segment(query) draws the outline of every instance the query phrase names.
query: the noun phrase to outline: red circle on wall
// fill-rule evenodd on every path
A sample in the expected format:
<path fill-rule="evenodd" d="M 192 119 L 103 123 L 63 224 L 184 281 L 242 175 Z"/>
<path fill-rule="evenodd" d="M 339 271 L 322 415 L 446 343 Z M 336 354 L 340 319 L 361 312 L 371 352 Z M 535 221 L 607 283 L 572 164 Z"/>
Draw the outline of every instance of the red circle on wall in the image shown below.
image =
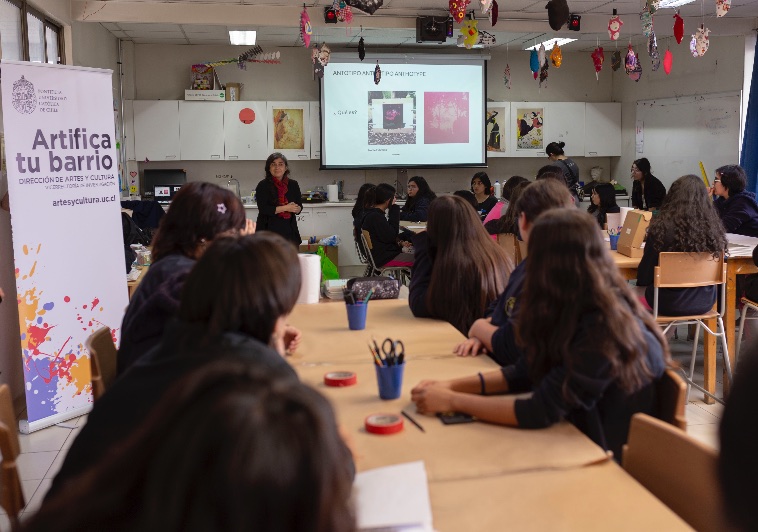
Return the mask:
<path fill-rule="evenodd" d="M 245 108 L 240 111 L 239 115 L 239 119 L 242 123 L 246 124 L 250 124 L 254 122 L 256 118 L 255 112 L 249 108 Z"/>

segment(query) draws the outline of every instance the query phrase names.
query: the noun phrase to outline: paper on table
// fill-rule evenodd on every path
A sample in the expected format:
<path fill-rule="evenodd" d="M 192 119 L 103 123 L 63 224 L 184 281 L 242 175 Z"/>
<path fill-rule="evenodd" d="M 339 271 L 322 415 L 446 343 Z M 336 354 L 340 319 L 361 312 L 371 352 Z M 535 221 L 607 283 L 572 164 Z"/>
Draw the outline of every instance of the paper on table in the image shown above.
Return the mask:
<path fill-rule="evenodd" d="M 431 532 L 433 530 L 431 507 L 427 482 L 427 477 L 423 461 L 417 461 L 369 470 L 356 474 L 352 494 L 356 509 L 358 530 L 384 529 L 390 531 L 402 530 L 407 531 Z"/>
<path fill-rule="evenodd" d="M 753 250 L 758 244 L 758 238 L 742 235 L 727 233 L 728 247 L 728 255 L 734 257 L 751 257 Z"/>

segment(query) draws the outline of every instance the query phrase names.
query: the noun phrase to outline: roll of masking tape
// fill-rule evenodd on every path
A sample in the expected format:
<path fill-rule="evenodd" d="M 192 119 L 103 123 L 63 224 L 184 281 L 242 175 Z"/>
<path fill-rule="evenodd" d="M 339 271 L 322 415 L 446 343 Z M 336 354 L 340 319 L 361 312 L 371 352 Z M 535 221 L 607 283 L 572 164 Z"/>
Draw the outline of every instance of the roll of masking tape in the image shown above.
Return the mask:
<path fill-rule="evenodd" d="M 338 372 L 329 372 L 324 375 L 324 384 L 331 387 L 342 387 L 351 386 L 357 383 L 357 376 L 354 372 L 344 371 Z"/>
<path fill-rule="evenodd" d="M 393 434 L 402 431 L 403 427 L 403 419 L 401 416 L 393 414 L 374 414 L 369 416 L 365 420 L 365 429 L 370 433 L 384 435 Z"/>

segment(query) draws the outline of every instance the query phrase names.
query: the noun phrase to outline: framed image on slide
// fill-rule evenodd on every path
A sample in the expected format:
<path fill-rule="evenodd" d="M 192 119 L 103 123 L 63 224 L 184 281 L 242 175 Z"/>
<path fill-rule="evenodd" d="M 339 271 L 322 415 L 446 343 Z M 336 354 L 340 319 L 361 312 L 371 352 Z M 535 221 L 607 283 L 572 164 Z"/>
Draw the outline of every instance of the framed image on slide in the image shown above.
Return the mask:
<path fill-rule="evenodd" d="M 289 159 L 310 159 L 310 102 L 267 102 L 268 148 L 269 153 L 280 152 Z"/>
<path fill-rule="evenodd" d="M 487 157 L 505 157 L 510 155 L 511 148 L 509 146 L 511 127 L 510 111 L 511 107 L 510 102 L 488 102 L 486 116 L 486 134 L 485 138 Z"/>

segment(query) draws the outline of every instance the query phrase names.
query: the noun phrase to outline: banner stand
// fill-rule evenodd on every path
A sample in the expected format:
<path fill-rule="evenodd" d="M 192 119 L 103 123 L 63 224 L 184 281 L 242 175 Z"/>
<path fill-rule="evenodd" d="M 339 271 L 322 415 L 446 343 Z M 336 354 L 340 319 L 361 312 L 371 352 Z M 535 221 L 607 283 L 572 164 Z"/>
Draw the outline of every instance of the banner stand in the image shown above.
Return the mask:
<path fill-rule="evenodd" d="M 46 417 L 36 421 L 30 422 L 26 419 L 19 420 L 19 431 L 23 434 L 29 434 L 38 430 L 39 430 L 62 423 L 70 419 L 76 418 L 89 413 L 92 409 L 92 405 L 81 407 L 81 408 Z"/>

